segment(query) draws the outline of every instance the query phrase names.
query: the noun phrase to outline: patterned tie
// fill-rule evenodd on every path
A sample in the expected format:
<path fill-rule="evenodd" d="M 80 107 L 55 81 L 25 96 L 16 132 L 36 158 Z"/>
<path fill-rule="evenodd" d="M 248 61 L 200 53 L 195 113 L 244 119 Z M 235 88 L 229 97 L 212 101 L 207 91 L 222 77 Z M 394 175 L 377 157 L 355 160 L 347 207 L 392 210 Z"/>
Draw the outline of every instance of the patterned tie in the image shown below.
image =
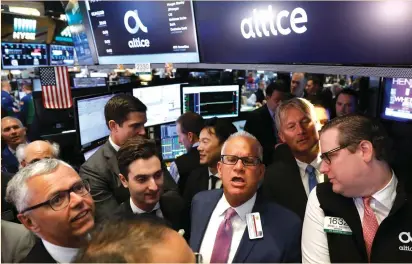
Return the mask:
<path fill-rule="evenodd" d="M 309 194 L 311 191 L 318 183 L 316 176 L 316 172 L 314 167 L 312 165 L 308 165 L 306 168 L 306 174 L 307 172 L 309 176 L 308 180 L 309 184 Z"/>
<path fill-rule="evenodd" d="M 224 219 L 220 225 L 217 233 L 212 254 L 211 258 L 210 263 L 227 263 L 230 250 L 231 243 L 232 237 L 232 229 L 231 218 L 237 214 L 233 208 L 230 208 L 226 211 Z"/>
<path fill-rule="evenodd" d="M 364 211 L 362 226 L 364 239 L 367 252 L 369 261 L 370 261 L 371 251 L 373 241 L 379 226 L 379 224 L 375 215 L 372 208 L 370 206 L 370 202 L 372 198 L 373 197 L 363 197 Z"/>

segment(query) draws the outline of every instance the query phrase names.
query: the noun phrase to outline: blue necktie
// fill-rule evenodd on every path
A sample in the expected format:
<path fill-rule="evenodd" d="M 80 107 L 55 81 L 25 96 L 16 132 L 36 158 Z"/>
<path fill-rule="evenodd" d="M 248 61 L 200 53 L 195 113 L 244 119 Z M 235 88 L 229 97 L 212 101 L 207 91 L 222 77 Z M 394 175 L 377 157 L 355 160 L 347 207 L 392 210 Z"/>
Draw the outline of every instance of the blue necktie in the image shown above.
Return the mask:
<path fill-rule="evenodd" d="M 309 194 L 313 188 L 318 184 L 316 176 L 315 168 L 313 166 L 309 165 L 308 165 L 306 169 L 307 174 L 308 172 L 309 177 L 308 182 L 309 180 Z"/>

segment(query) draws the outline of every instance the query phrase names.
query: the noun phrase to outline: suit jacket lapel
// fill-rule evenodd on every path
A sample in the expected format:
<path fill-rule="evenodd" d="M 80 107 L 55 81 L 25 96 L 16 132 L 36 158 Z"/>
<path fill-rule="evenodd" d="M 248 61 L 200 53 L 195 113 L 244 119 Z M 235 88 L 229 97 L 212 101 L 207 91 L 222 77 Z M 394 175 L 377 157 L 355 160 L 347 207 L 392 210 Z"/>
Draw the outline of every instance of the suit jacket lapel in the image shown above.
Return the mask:
<path fill-rule="evenodd" d="M 26 258 L 21 261 L 23 263 L 57 263 L 57 261 L 53 259 L 44 246 L 43 242 L 38 237 L 35 244 L 31 250 L 26 257 Z"/>
<path fill-rule="evenodd" d="M 292 185 L 290 185 L 297 189 L 298 197 L 295 198 L 300 199 L 305 203 L 305 208 L 306 206 L 306 205 L 308 197 L 306 193 L 305 189 L 303 185 L 302 178 L 300 174 L 299 166 L 298 166 L 296 160 L 291 168 L 291 170 L 290 177 Z"/>

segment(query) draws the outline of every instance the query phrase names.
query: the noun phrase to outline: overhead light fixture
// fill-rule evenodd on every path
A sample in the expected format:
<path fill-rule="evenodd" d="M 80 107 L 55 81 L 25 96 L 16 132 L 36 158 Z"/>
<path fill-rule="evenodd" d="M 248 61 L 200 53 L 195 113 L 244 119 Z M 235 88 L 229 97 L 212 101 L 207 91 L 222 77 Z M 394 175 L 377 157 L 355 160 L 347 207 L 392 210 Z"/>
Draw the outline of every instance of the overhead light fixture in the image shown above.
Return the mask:
<path fill-rule="evenodd" d="M 34 8 L 25 7 L 21 7 L 9 6 L 9 12 L 14 13 L 16 13 L 25 15 L 40 16 L 40 11 Z"/>

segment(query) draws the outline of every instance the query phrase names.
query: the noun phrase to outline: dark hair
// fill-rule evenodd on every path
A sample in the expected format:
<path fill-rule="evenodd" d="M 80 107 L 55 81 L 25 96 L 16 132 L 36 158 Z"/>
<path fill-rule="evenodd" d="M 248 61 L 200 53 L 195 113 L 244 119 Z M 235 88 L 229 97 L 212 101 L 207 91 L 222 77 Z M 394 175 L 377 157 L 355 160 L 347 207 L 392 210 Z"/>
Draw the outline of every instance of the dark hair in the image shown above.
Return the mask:
<path fill-rule="evenodd" d="M 129 166 L 130 164 L 139 159 L 148 159 L 154 156 L 159 157 L 156 150 L 156 146 L 155 141 L 146 138 L 142 136 L 136 136 L 129 139 L 123 144 L 119 150 L 116 155 L 118 163 L 119 170 L 122 175 L 127 179 L 128 178 Z"/>
<path fill-rule="evenodd" d="M 346 89 L 343 89 L 338 93 L 337 94 L 335 98 L 336 98 L 337 101 L 338 99 L 338 98 L 341 94 L 345 94 L 351 96 L 355 98 L 355 104 L 357 108 L 358 104 L 358 101 L 359 97 L 357 92 L 355 90 L 348 88 L 344 88 Z"/>
<path fill-rule="evenodd" d="M 87 246 L 80 251 L 76 258 L 75 263 L 146 263 L 151 262 L 151 255 L 152 257 L 151 247 L 162 242 L 167 232 L 172 230 L 164 224 L 162 220 L 155 217 L 137 217 L 120 220 L 116 218 L 111 219 L 98 226 L 92 233 L 91 238 Z"/>
<path fill-rule="evenodd" d="M 312 81 L 313 83 L 313 85 L 318 86 L 321 88 L 322 88 L 322 83 L 320 79 L 321 78 L 319 78 L 315 76 L 310 76 L 307 81 L 308 83 L 308 81 Z"/>
<path fill-rule="evenodd" d="M 218 139 L 220 144 L 222 144 L 228 139 L 230 135 L 236 133 L 237 131 L 236 127 L 230 122 L 226 121 L 228 120 L 219 119 L 216 117 L 212 118 L 205 121 L 205 124 L 204 129 L 208 129 L 208 132 L 215 135 Z"/>
<path fill-rule="evenodd" d="M 362 140 L 366 140 L 372 143 L 376 159 L 389 162 L 390 140 L 383 126 L 377 120 L 361 115 L 353 114 L 343 116 L 334 118 L 323 126 L 320 132 L 321 134 L 330 129 L 335 128 L 339 131 L 338 141 L 340 146 L 346 146 L 351 153 L 355 152 L 358 145 Z"/>
<path fill-rule="evenodd" d="M 106 123 L 109 128 L 109 120 L 113 120 L 121 126 L 127 119 L 127 115 L 132 112 L 146 112 L 148 107 L 144 104 L 137 98 L 131 95 L 127 94 L 120 94 L 111 98 L 107 103 L 104 110 Z"/>
<path fill-rule="evenodd" d="M 290 90 L 287 84 L 282 80 L 276 80 L 276 81 L 269 84 L 266 88 L 266 96 L 271 97 L 274 91 L 278 91 L 286 94 L 290 93 Z"/>
<path fill-rule="evenodd" d="M 204 125 L 204 119 L 199 114 L 192 112 L 186 112 L 177 119 L 176 123 L 179 123 L 182 131 L 182 133 L 187 134 L 188 132 L 192 132 L 193 133 L 197 136 L 199 136 L 201 130 L 203 129 Z"/>

